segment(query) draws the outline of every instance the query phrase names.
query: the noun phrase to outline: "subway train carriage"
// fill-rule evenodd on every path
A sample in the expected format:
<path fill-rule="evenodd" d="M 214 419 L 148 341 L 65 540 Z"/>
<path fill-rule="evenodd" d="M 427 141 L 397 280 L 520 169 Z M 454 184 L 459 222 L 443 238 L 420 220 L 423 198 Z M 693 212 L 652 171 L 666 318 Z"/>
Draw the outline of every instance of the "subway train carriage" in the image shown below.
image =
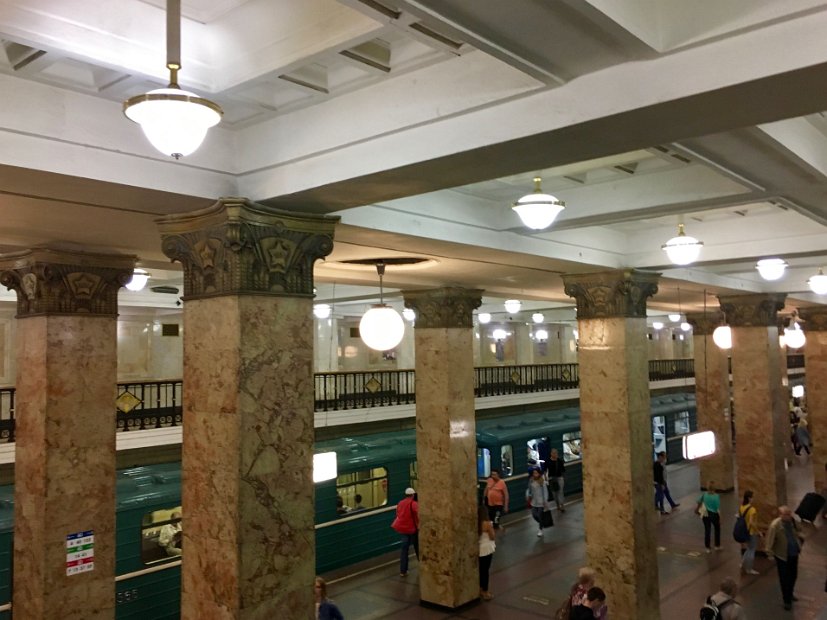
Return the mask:
<path fill-rule="evenodd" d="M 417 486 L 415 430 L 409 430 L 316 442 L 315 453 L 337 452 L 338 478 L 316 484 L 316 532 L 317 572 L 322 573 L 398 549 L 399 537 L 390 527 L 397 502 L 403 498 L 406 486 Z M 116 566 L 116 616 L 118 620 L 133 619 L 171 620 L 179 618 L 182 543 L 169 544 L 169 534 L 180 520 L 181 502 L 181 472 L 179 462 L 126 469 L 117 473 Z M 536 413 L 514 414 L 477 420 L 477 473 L 481 489 L 492 467 L 500 469 L 509 486 L 512 511 L 522 510 L 528 467 L 542 460 L 551 448 L 557 448 L 566 465 L 566 494 L 575 494 L 582 490 L 581 447 L 579 411 L 576 407 Z M 653 453 L 666 449 L 671 463 L 680 460 L 680 437 L 697 429 L 694 394 L 671 394 L 651 398 Z M 10 619 L 13 518 L 13 486 L 0 487 L 0 620 Z"/>

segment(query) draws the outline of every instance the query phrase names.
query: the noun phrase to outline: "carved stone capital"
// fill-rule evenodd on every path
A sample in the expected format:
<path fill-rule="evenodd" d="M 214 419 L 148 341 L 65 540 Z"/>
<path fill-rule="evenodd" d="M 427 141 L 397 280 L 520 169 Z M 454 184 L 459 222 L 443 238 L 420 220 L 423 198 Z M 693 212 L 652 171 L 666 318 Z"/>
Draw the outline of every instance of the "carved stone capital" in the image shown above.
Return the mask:
<path fill-rule="evenodd" d="M 777 314 L 785 305 L 786 294 L 780 293 L 758 294 L 726 295 L 718 296 L 721 308 L 725 314 L 729 325 L 733 327 L 768 327 L 777 325 Z"/>
<path fill-rule="evenodd" d="M 717 308 L 715 308 L 710 311 L 705 313 L 686 313 L 687 321 L 693 328 L 693 336 L 707 336 L 712 334 L 717 327 L 725 324 L 724 314 Z"/>
<path fill-rule="evenodd" d="M 799 316 L 804 322 L 804 328 L 808 331 L 827 331 L 827 306 L 816 306 L 814 307 L 803 308 L 799 309 Z"/>
<path fill-rule="evenodd" d="M 247 294 L 308 297 L 313 296 L 313 265 L 317 259 L 325 257 L 332 251 L 334 228 L 340 217 L 288 212 L 240 198 L 221 198 L 211 207 L 185 214 L 165 216 L 156 220 L 162 239 L 162 250 L 171 260 L 181 262 L 184 268 L 184 299 Z"/>
<path fill-rule="evenodd" d="M 437 289 L 402 291 L 406 307 L 414 309 L 417 314 L 415 329 L 424 328 L 472 328 L 473 324 L 472 314 L 474 309 L 478 308 L 481 304 L 483 290 L 476 289 L 467 289 L 459 287 L 444 287 Z"/>
<path fill-rule="evenodd" d="M 605 272 L 578 274 L 563 274 L 564 292 L 577 301 L 577 319 L 646 317 L 646 300 L 657 292 L 659 273 L 630 270 L 615 270 Z"/>
<path fill-rule="evenodd" d="M 109 255 L 41 248 L 0 255 L 0 283 L 17 293 L 17 318 L 44 315 L 73 315 L 78 314 L 116 317 L 118 313 L 117 295 L 119 289 L 131 279 L 137 257 L 125 255 Z"/>

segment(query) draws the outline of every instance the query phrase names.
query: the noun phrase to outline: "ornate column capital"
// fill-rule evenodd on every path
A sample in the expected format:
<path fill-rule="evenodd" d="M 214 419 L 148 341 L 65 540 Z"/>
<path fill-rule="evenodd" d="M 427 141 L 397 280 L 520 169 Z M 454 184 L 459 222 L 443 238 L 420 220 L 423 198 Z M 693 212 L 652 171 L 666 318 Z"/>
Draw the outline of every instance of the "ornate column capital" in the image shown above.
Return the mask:
<path fill-rule="evenodd" d="M 472 312 L 481 305 L 483 291 L 478 289 L 467 289 L 459 287 L 444 287 L 436 289 L 402 291 L 405 306 L 414 309 L 417 314 L 415 329 L 424 328 L 469 328 L 473 326 Z"/>
<path fill-rule="evenodd" d="M 162 252 L 173 260 L 181 262 L 184 268 L 184 299 L 247 294 L 305 297 L 313 297 L 313 265 L 317 259 L 325 257 L 332 251 L 334 228 L 340 217 L 294 213 L 255 203 L 243 198 L 221 198 L 212 206 L 189 213 L 166 216 L 156 220 L 162 239 Z"/>
<path fill-rule="evenodd" d="M 721 308 L 724 312 L 730 327 L 768 327 L 777 325 L 777 314 L 785 305 L 786 294 L 781 293 L 724 295 L 718 297 Z"/>
<path fill-rule="evenodd" d="M 17 318 L 44 315 L 71 315 L 80 314 L 116 317 L 118 313 L 117 298 L 118 290 L 131 279 L 137 257 L 128 255 L 113 255 L 39 248 L 0 255 L 0 283 L 17 293 Z"/>
<path fill-rule="evenodd" d="M 707 336 L 712 334 L 717 327 L 725 324 L 724 314 L 717 308 L 713 308 L 711 311 L 699 313 L 686 313 L 687 321 L 693 328 L 693 336 Z"/>
<path fill-rule="evenodd" d="M 646 300 L 657 292 L 659 273 L 631 269 L 581 274 L 562 274 L 565 293 L 576 300 L 578 319 L 646 317 Z"/>
<path fill-rule="evenodd" d="M 798 312 L 800 317 L 805 323 L 804 327 L 805 327 L 807 331 L 827 331 L 827 306 L 813 306 L 815 307 L 800 308 Z"/>

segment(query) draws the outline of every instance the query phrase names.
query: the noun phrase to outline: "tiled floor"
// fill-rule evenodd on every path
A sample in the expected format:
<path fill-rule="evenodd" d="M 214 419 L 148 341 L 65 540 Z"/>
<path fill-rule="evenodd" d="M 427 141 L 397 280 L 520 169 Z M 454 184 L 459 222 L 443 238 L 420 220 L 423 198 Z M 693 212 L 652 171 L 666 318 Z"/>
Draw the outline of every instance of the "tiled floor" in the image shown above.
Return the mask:
<path fill-rule="evenodd" d="M 330 593 L 347 620 L 446 620 L 450 618 L 472 620 L 524 620 L 551 617 L 573 581 L 578 567 L 584 564 L 584 546 L 582 522 L 582 503 L 574 502 L 562 516 L 555 513 L 555 527 L 541 539 L 537 538 L 533 521 L 523 513 L 509 517 L 507 534 L 499 538 L 492 568 L 492 590 L 495 598 L 459 613 L 446 613 L 420 607 L 416 561 L 412 559 L 412 567 L 407 579 L 398 577 L 398 556 L 385 556 L 367 564 L 325 575 L 331 582 Z M 724 576 L 739 577 L 739 545 L 731 539 L 732 518 L 724 517 L 722 527 L 723 551 L 707 555 L 703 547 L 703 526 L 692 510 L 699 486 L 697 467 L 690 465 L 680 465 L 669 470 L 670 487 L 674 498 L 682 504 L 675 514 L 658 518 L 657 533 L 662 618 L 670 620 L 695 619 L 707 595 L 717 590 L 717 585 Z M 820 519 L 815 527 L 805 524 L 809 537 L 802 554 L 796 591 L 799 601 L 791 612 L 784 612 L 774 563 L 759 557 L 755 563 L 761 575 L 740 577 L 741 591 L 739 597 L 750 620 L 796 619 L 827 619 L 827 594 L 823 590 L 827 574 L 827 528 Z M 790 506 L 795 507 L 804 493 L 812 488 L 810 462 L 803 459 L 791 464 L 787 474 Z M 732 515 L 736 512 L 737 498 L 731 493 L 722 497 L 722 515 Z M 633 620 L 619 617 L 610 613 L 612 620 Z"/>

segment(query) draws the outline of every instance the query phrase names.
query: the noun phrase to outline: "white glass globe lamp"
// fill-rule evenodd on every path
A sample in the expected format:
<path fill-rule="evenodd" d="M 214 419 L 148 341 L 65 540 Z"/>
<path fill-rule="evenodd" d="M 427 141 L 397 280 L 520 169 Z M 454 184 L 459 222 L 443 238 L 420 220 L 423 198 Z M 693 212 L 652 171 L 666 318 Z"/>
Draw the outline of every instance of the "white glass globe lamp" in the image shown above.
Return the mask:
<path fill-rule="evenodd" d="M 520 311 L 521 307 L 521 303 L 519 300 L 511 299 L 504 302 L 504 307 L 506 311 L 510 314 L 515 314 Z"/>
<path fill-rule="evenodd" d="M 331 314 L 332 309 L 329 304 L 315 304 L 313 308 L 313 312 L 315 317 L 319 319 L 324 319 L 328 318 Z"/>
<path fill-rule="evenodd" d="M 684 224 L 678 224 L 678 235 L 668 240 L 662 247 L 671 262 L 677 265 L 687 265 L 696 261 L 699 256 L 703 243 L 693 237 L 685 235 Z"/>
<path fill-rule="evenodd" d="M 565 207 L 565 203 L 553 196 L 542 192 L 540 177 L 534 177 L 535 188 L 533 193 L 525 195 L 512 205 L 512 209 L 516 212 L 525 226 L 535 230 L 543 230 L 552 225 L 558 215 Z"/>
<path fill-rule="evenodd" d="M 714 330 L 712 335 L 713 341 L 719 348 L 727 350 L 732 348 L 732 334 L 730 326 L 726 325 L 723 325 L 718 327 Z"/>
<path fill-rule="evenodd" d="M 142 269 L 134 269 L 132 278 L 125 285 L 126 288 L 131 291 L 136 292 L 143 290 L 147 283 L 150 276 L 148 272 Z"/>
<path fill-rule="evenodd" d="M 506 338 L 508 334 L 507 333 L 504 329 L 498 328 L 493 330 L 492 335 L 493 338 L 500 341 L 505 339 Z"/>
<path fill-rule="evenodd" d="M 659 330 L 663 328 L 664 327 L 664 323 L 660 321 L 653 321 L 652 326 L 653 330 Z"/>
<path fill-rule="evenodd" d="M 797 349 L 803 347 L 806 341 L 806 337 L 803 331 L 798 324 L 794 322 L 790 327 L 784 330 L 784 336 L 787 348 Z"/>
<path fill-rule="evenodd" d="M 687 332 L 691 330 L 692 328 L 691 324 L 685 321 L 680 324 L 681 331 Z"/>
<path fill-rule="evenodd" d="M 416 312 L 411 308 L 403 308 L 402 315 L 404 319 L 410 322 L 414 322 L 416 318 Z"/>
<path fill-rule="evenodd" d="M 404 335 L 405 327 L 402 317 L 396 310 L 384 304 L 378 304 L 371 307 L 363 316 L 359 325 L 360 335 L 365 344 L 372 349 L 382 351 L 392 349 L 400 343 Z"/>
<path fill-rule="evenodd" d="M 548 331 L 544 329 L 538 329 L 534 334 L 536 340 L 541 341 L 547 341 L 548 339 Z"/>
<path fill-rule="evenodd" d="M 490 323 L 492 317 L 490 313 L 479 313 L 478 316 L 478 320 L 480 324 L 486 324 Z"/>
<path fill-rule="evenodd" d="M 756 264 L 756 268 L 763 279 L 769 281 L 774 281 L 780 279 L 784 274 L 787 263 L 783 260 L 779 258 L 760 259 Z"/>
<path fill-rule="evenodd" d="M 673 322 L 679 322 L 681 319 L 681 314 L 677 313 L 671 313 L 667 315 L 670 321 Z"/>
<path fill-rule="evenodd" d="M 535 324 L 538 324 L 543 323 L 544 319 L 544 315 L 541 313 L 537 312 L 532 315 L 532 319 Z"/>
<path fill-rule="evenodd" d="M 808 285 L 814 294 L 823 295 L 827 294 L 827 275 L 823 274 L 822 268 L 819 268 L 818 273 L 808 279 Z"/>

